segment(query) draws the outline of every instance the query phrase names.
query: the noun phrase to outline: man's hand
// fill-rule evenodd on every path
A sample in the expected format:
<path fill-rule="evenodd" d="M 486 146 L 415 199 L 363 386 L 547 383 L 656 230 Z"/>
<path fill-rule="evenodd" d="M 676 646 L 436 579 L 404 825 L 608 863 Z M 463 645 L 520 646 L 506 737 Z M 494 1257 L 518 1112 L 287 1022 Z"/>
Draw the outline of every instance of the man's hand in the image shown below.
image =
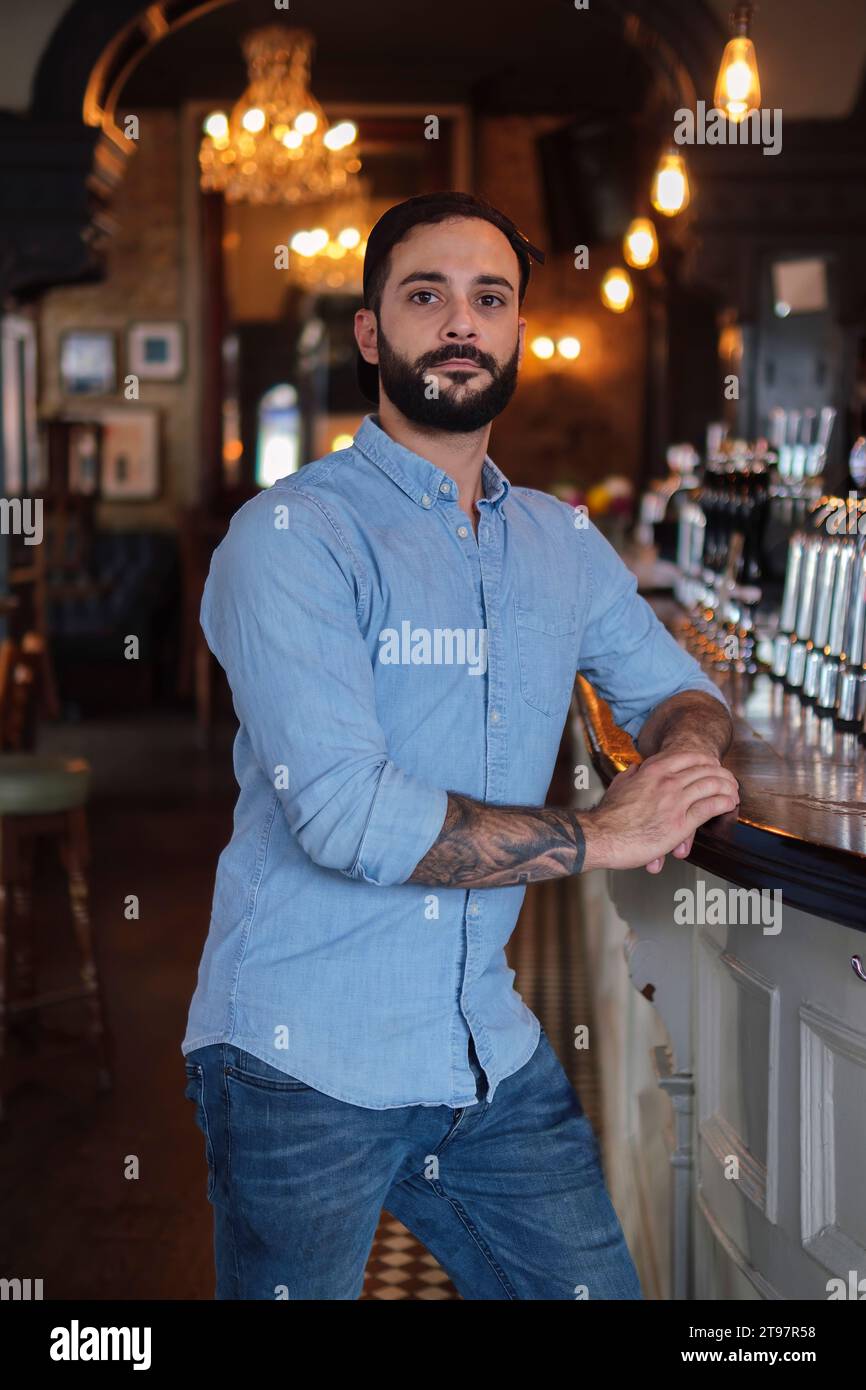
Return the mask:
<path fill-rule="evenodd" d="M 584 870 L 594 867 L 625 868 L 645 867 L 651 872 L 660 872 L 667 852 L 683 859 L 690 851 L 695 830 L 712 817 L 734 810 L 740 801 L 737 781 L 720 763 L 716 756 L 681 746 L 663 749 L 614 777 L 600 803 L 583 820 L 586 843 Z"/>
<path fill-rule="evenodd" d="M 662 756 L 678 753 L 691 754 L 696 762 L 704 763 L 709 759 L 716 767 L 730 745 L 733 729 L 730 714 L 719 702 L 705 692 L 687 691 L 672 697 L 656 708 L 645 722 L 637 741 L 638 750 L 644 757 L 643 766 Z M 674 857 L 686 858 L 691 851 L 694 831 L 672 850 Z M 650 873 L 660 873 L 664 863 L 664 854 L 650 860 L 645 866 Z"/>

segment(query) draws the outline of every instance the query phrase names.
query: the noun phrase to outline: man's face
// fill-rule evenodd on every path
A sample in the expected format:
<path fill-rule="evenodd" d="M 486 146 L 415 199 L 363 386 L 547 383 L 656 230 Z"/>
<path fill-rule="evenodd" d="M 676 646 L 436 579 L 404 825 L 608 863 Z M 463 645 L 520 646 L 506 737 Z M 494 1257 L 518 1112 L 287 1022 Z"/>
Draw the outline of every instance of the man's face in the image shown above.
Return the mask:
<path fill-rule="evenodd" d="M 419 425 L 452 432 L 475 432 L 490 423 L 506 406 L 515 389 L 523 351 L 525 320 L 518 315 L 519 263 L 515 251 L 499 229 L 481 218 L 462 218 L 417 226 L 393 248 L 377 326 L 373 311 L 359 311 L 359 320 L 366 316 L 369 335 L 361 340 L 377 349 L 382 391 L 406 418 Z"/>

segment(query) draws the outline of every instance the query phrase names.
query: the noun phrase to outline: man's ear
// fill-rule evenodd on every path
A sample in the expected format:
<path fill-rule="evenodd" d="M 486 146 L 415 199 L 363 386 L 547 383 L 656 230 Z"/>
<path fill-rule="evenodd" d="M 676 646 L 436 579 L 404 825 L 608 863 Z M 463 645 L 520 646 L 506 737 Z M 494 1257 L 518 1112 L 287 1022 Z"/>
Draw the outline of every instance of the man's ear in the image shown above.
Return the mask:
<path fill-rule="evenodd" d="M 522 364 L 525 347 L 525 332 L 527 325 L 527 321 L 524 317 L 519 317 L 518 322 L 518 367 Z"/>
<path fill-rule="evenodd" d="M 377 330 L 377 319 L 374 311 L 368 308 L 357 309 L 354 319 L 354 331 L 357 345 L 364 360 L 374 365 L 378 364 Z"/>

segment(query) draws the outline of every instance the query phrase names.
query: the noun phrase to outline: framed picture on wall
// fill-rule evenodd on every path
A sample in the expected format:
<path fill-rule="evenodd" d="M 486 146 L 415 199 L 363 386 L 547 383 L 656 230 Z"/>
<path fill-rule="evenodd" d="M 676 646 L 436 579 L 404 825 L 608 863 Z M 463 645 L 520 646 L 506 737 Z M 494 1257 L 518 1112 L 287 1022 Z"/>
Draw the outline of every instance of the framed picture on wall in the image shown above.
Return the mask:
<path fill-rule="evenodd" d="M 112 330 L 66 330 L 61 336 L 59 372 L 62 392 L 69 395 L 101 395 L 112 394 L 117 388 L 117 357 L 116 336 Z"/>
<path fill-rule="evenodd" d="M 66 419 L 77 419 L 93 433 L 93 426 L 98 426 L 98 493 L 102 501 L 150 501 L 160 496 L 162 489 L 159 412 L 154 409 L 135 406 L 90 408 L 85 419 L 66 411 Z M 94 474 L 94 439 L 88 439 L 87 428 L 70 440 L 70 488 L 74 478 L 77 492 L 91 487 Z"/>
<path fill-rule="evenodd" d="M 178 381 L 185 373 L 185 336 L 183 322 L 169 322 L 149 321 L 130 324 L 127 329 L 127 370 L 142 380 L 153 381 Z"/>

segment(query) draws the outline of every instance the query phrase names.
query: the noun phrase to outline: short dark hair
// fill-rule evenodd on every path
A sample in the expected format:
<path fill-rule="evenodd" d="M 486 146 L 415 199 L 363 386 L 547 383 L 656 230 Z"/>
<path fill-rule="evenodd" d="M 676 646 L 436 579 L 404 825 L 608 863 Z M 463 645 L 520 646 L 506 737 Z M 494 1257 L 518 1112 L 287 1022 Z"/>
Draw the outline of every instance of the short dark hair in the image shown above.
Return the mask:
<path fill-rule="evenodd" d="M 499 228 L 515 250 L 519 264 L 518 305 L 523 303 L 530 276 L 530 255 L 520 242 L 521 235 L 511 220 L 485 200 L 475 195 L 461 192 L 448 192 L 438 195 L 423 195 L 424 199 L 429 199 L 429 206 L 422 208 L 418 206 L 422 199 L 411 199 L 389 210 L 385 217 L 393 216 L 387 231 L 387 245 L 375 260 L 364 281 L 364 306 L 373 310 L 379 317 L 383 290 L 390 268 L 391 250 L 404 240 L 412 228 L 419 225 L 436 224 L 454 218 L 474 218 L 488 221 Z"/>

